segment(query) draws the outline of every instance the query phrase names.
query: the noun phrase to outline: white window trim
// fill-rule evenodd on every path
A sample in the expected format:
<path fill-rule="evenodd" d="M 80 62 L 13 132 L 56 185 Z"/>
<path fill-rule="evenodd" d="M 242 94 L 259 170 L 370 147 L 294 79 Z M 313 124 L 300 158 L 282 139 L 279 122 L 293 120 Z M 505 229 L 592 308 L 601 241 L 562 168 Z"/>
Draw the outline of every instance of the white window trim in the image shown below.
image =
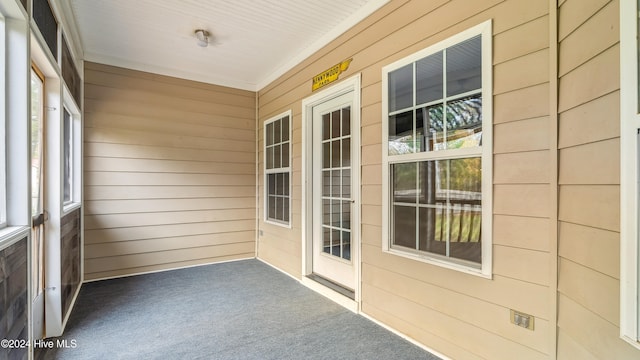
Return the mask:
<path fill-rule="evenodd" d="M 382 190 L 383 194 L 382 211 L 382 248 L 385 252 L 430 264 L 487 278 L 492 278 L 492 177 L 492 151 L 493 147 L 492 134 L 493 119 L 492 104 L 492 21 L 488 20 L 420 51 L 386 66 L 382 70 L 382 117 L 383 121 L 382 130 Z M 483 143 L 481 156 L 482 162 L 482 228 L 481 263 L 480 267 L 469 266 L 431 255 L 426 252 L 415 253 L 391 248 L 390 243 L 390 195 L 389 160 L 398 156 L 388 156 L 388 73 L 394 70 L 478 35 L 482 35 L 482 67 L 483 135 Z M 402 155 L 403 160 L 426 160 L 424 154 Z M 463 150 L 457 154 L 463 158 Z"/>
<path fill-rule="evenodd" d="M 292 111 L 289 110 L 270 118 L 263 123 L 263 146 L 262 150 L 263 154 L 263 168 L 264 172 L 263 181 L 264 192 L 263 213 L 263 218 L 264 222 L 270 224 L 291 229 L 292 225 L 292 175 Z M 266 156 L 266 129 L 267 125 L 283 118 L 288 116 L 289 122 L 289 158 L 288 167 L 283 167 L 271 169 L 267 169 Z M 268 218 L 268 199 L 267 176 L 273 173 L 282 173 L 286 171 L 289 175 L 289 219 L 288 223 L 275 221 Z"/>
<path fill-rule="evenodd" d="M 640 254 L 638 232 L 638 189 L 638 161 L 640 160 L 638 155 L 640 119 L 638 99 L 638 44 L 636 39 L 639 10 L 637 1 L 620 1 L 620 83 L 621 87 L 620 106 L 620 157 L 621 161 L 620 186 L 620 267 L 620 337 L 640 350 L 640 290 Z"/>
<path fill-rule="evenodd" d="M 62 214 L 63 216 L 73 211 L 81 206 L 82 198 L 81 178 L 82 174 L 82 125 L 80 111 L 68 89 L 64 86 L 63 91 L 63 99 L 64 97 L 63 108 L 71 115 L 71 137 L 72 141 L 71 156 L 71 200 L 65 202 L 63 197 L 64 189 L 64 146 L 63 142 L 64 138 L 64 112 L 63 110 L 60 142 L 62 145 L 60 150 L 61 157 L 60 166 L 61 182 L 60 197 L 62 204 Z"/>

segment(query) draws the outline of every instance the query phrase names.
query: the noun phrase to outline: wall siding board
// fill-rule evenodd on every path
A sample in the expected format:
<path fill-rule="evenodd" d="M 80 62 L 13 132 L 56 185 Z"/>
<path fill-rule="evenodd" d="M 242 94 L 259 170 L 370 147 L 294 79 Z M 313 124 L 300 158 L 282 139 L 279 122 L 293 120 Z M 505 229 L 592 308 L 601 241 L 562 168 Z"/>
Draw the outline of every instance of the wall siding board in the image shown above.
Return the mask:
<path fill-rule="evenodd" d="M 87 256 L 84 273 L 88 280 L 254 256 L 255 242 L 255 201 L 249 201 L 255 194 L 255 93 L 183 80 L 86 62 L 85 115 L 85 198 L 87 205 L 84 221 L 86 225 L 85 237 Z"/>
<path fill-rule="evenodd" d="M 619 0 L 565 0 L 559 8 L 559 57 L 560 71 L 559 102 L 559 203 L 558 334 L 558 359 L 582 358 L 587 359 L 630 359 L 640 357 L 640 352 L 619 338 L 620 252 L 620 193 L 619 189 L 620 173 L 620 118 L 619 105 L 620 97 Z"/>

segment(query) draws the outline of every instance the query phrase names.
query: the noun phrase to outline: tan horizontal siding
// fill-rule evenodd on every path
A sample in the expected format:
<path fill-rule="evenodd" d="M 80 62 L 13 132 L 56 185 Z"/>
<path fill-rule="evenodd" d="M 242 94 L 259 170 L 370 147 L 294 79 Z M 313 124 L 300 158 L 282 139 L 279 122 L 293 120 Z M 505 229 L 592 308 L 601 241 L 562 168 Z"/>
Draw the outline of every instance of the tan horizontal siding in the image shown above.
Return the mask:
<path fill-rule="evenodd" d="M 619 42 L 619 0 L 566 0 L 559 6 L 559 65 L 560 69 L 559 92 L 559 208 L 558 327 L 558 359 L 634 359 L 639 357 L 639 352 L 619 338 L 620 266 L 620 181 Z"/>
<path fill-rule="evenodd" d="M 363 277 L 362 307 L 364 312 L 439 351 L 455 358 L 509 358 L 509 354 L 523 354 L 524 358 L 543 359 L 552 351 L 548 337 L 552 327 L 544 322 L 551 315 L 547 306 L 550 274 L 549 241 L 550 178 L 549 123 L 549 67 L 550 63 L 548 2 L 518 0 L 496 1 L 412 1 L 391 2 L 326 46 L 259 92 L 259 120 L 263 121 L 290 108 L 293 112 L 293 169 L 294 185 L 301 182 L 301 132 L 301 101 L 311 95 L 310 82 L 314 75 L 347 58 L 354 59 L 341 78 L 361 73 L 361 218 Z M 495 159 L 494 214 L 503 218 L 495 223 L 494 280 L 487 280 L 392 255 L 382 253 L 382 154 L 386 145 L 382 144 L 382 67 L 488 19 L 493 19 Z M 260 222 L 264 235 L 260 237 L 258 255 L 278 267 L 289 268 L 292 275 L 299 276 L 301 265 L 300 217 L 294 216 L 291 230 Z M 541 325 L 534 333 L 520 329 L 509 323 L 509 308 L 536 315 Z M 435 301 L 444 302 L 453 293 L 464 314 L 470 313 L 472 325 L 452 309 Z M 469 345 L 454 340 L 454 333 L 481 334 Z M 259 170 L 262 178 L 262 125 L 258 128 Z M 444 321 L 424 323 L 419 319 L 424 313 Z M 300 208 L 302 194 L 293 193 L 293 209 Z M 434 298 L 434 303 L 420 295 L 427 287 Z M 531 235 L 516 231 L 518 226 L 531 230 Z M 398 297 L 397 286 L 404 289 L 403 295 Z M 481 314 L 486 309 L 493 309 L 488 313 L 500 316 Z M 262 179 L 258 195 L 263 196 Z M 403 304 L 398 307 L 392 306 L 395 301 Z"/>
<path fill-rule="evenodd" d="M 86 63 L 85 110 L 85 251 L 86 255 L 85 274 L 87 279 L 118 276 L 255 256 L 255 97 L 254 93 L 96 64 Z"/>

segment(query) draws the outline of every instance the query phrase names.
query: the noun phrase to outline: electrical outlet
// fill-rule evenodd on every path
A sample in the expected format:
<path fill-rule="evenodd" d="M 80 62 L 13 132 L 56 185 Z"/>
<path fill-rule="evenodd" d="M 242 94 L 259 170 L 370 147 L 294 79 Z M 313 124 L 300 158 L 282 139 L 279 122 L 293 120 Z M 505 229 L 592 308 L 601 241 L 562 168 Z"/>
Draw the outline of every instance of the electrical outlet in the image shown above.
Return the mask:
<path fill-rule="evenodd" d="M 515 324 L 516 325 L 530 330 L 534 330 L 534 317 L 531 315 L 523 313 L 513 310 L 511 310 L 511 323 Z"/>

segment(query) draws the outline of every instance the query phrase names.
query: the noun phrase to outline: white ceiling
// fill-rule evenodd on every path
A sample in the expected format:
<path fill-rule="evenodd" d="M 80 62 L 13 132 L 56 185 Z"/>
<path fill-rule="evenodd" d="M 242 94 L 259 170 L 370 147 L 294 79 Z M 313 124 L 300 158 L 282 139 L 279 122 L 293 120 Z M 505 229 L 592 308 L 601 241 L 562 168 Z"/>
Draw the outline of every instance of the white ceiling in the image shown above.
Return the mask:
<path fill-rule="evenodd" d="M 383 5 L 390 0 L 129 0 L 70 0 L 71 23 L 79 35 L 84 60 L 254 91 L 259 90 Z M 199 28 L 206 29 L 214 36 L 207 48 L 197 46 L 194 31 Z"/>

